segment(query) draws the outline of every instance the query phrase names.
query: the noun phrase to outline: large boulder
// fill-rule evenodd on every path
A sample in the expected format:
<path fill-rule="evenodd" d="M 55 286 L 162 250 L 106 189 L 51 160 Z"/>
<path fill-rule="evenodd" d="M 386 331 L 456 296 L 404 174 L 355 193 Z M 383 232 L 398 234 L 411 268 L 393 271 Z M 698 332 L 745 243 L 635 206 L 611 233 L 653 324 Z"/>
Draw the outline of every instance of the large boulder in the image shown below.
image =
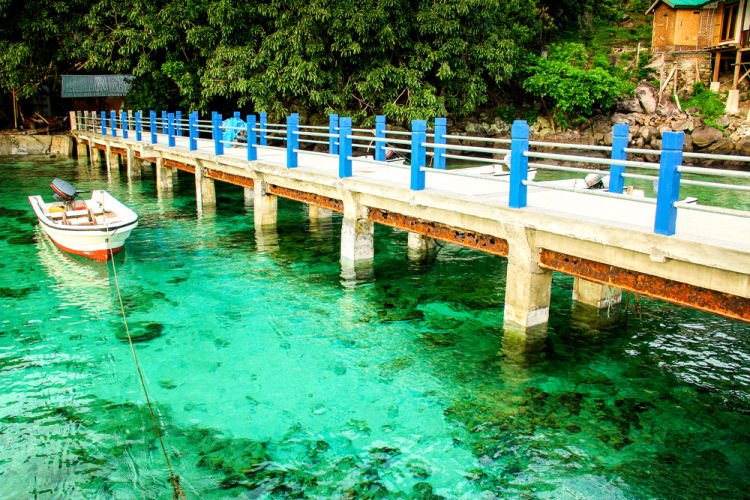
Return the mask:
<path fill-rule="evenodd" d="M 641 83 L 636 87 L 635 92 L 636 97 L 645 112 L 645 113 L 652 114 L 657 110 L 657 90 L 652 86 L 646 83 Z"/>
<path fill-rule="evenodd" d="M 643 109 L 640 102 L 637 98 L 628 99 L 619 101 L 615 104 L 616 111 L 623 113 L 642 113 Z"/>
<path fill-rule="evenodd" d="M 707 126 L 702 126 L 694 129 L 691 135 L 693 144 L 696 148 L 703 149 L 715 143 L 724 137 L 723 136 L 722 132 L 713 127 Z"/>
<path fill-rule="evenodd" d="M 744 156 L 750 156 L 750 136 L 746 136 L 745 138 L 736 143 L 736 154 Z"/>

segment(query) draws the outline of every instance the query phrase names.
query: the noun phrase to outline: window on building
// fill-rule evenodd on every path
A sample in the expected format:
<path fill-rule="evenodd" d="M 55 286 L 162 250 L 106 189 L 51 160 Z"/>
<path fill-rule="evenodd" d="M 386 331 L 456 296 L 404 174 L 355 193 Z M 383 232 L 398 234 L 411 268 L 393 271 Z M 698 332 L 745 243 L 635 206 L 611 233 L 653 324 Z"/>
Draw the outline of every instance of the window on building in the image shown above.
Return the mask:
<path fill-rule="evenodd" d="M 725 5 L 723 11 L 721 33 L 721 41 L 727 41 L 735 39 L 735 31 L 737 22 L 738 4 L 737 3 Z"/>

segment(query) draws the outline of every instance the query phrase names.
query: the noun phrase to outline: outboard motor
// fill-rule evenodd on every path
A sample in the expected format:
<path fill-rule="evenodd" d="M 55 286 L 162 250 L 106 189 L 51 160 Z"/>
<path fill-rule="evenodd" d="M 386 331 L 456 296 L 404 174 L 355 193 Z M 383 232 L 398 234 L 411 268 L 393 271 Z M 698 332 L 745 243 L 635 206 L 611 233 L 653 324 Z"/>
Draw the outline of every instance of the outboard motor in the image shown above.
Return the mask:
<path fill-rule="evenodd" d="M 68 202 L 72 202 L 77 196 L 79 192 L 73 185 L 59 178 L 56 178 L 52 181 L 51 186 L 52 189 L 55 193 L 55 199 L 59 201 Z"/>

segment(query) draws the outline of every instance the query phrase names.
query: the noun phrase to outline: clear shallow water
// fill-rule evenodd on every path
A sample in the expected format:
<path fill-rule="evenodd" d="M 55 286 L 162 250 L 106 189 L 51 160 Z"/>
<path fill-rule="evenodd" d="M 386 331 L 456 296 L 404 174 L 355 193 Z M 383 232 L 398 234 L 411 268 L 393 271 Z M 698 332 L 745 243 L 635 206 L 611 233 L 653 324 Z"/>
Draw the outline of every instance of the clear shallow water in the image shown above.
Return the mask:
<path fill-rule="evenodd" d="M 218 208 L 197 216 L 191 177 L 181 175 L 174 196 L 158 199 L 152 176 L 129 184 L 124 176 L 108 180 L 104 170 L 66 160 L 5 158 L 0 199 L 0 498 L 70 497 L 169 498 L 168 473 L 152 429 L 122 327 L 111 268 L 60 253 L 39 231 L 25 196 L 48 193 L 51 177 L 64 177 L 83 189 L 105 188 L 141 214 L 141 223 L 115 261 L 131 330 L 141 341 L 136 346 L 176 469 L 188 496 L 209 498 L 310 496 L 491 498 L 508 496 L 549 498 L 744 497 L 750 475 L 750 326 L 632 296 L 627 309 L 598 317 L 571 304 L 571 278 L 555 274 L 551 320 L 546 336 L 522 343 L 502 329 L 505 260 L 454 246 L 444 245 L 433 262 L 411 264 L 406 258 L 406 234 L 376 227 L 376 259 L 372 272 L 357 279 L 341 275 L 338 259 L 340 218 L 311 225 L 301 205 L 281 200 L 277 232 L 256 234 L 240 189 L 217 183 Z"/>

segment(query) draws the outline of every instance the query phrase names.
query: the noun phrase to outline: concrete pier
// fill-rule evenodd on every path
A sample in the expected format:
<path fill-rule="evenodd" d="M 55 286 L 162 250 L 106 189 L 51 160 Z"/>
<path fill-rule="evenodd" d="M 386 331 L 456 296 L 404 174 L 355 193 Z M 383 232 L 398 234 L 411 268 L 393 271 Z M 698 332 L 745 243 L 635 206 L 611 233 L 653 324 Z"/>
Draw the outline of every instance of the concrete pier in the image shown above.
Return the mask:
<path fill-rule="evenodd" d="M 353 168 L 343 169 L 338 157 L 297 152 L 297 168 L 288 168 L 286 149 L 259 145 L 256 160 L 248 161 L 245 148 L 229 148 L 217 156 L 212 140 L 198 139 L 197 149 L 189 150 L 187 138 L 178 138 L 175 147 L 169 147 L 163 133 L 154 144 L 78 130 L 76 139 L 106 149 L 109 164 L 112 148 L 136 151 L 155 166 L 159 194 L 171 189 L 175 168 L 195 175 L 196 202 L 199 207 L 216 204 L 214 181 L 228 182 L 245 188 L 245 199 L 252 202 L 258 247 L 270 248 L 274 238 L 261 229 L 277 223 L 277 196 L 307 204 L 310 221 L 330 217 L 332 210 L 342 213 L 340 256 L 343 280 L 348 283 L 372 270 L 375 222 L 409 232 L 408 252 L 416 258 L 435 250 L 435 240 L 453 243 L 508 259 L 504 315 L 510 345 L 529 345 L 529 332 L 542 330 L 549 317 L 553 271 L 576 277 L 573 296 L 577 304 L 593 306 L 595 311 L 618 303 L 622 290 L 750 322 L 750 218 L 682 209 L 673 236 L 654 233 L 654 205 L 627 199 L 550 190 L 530 185 L 526 207 L 508 206 L 509 184 L 478 177 L 457 177 L 426 168 L 424 186 L 410 184 L 410 170 L 383 163 L 379 165 L 353 160 Z M 94 163 L 99 149 L 91 147 L 91 159 Z"/>
<path fill-rule="evenodd" d="M 277 222 L 278 201 L 275 195 L 269 194 L 268 189 L 268 183 L 257 177 L 254 181 L 254 198 L 253 202 L 254 212 L 254 223 L 256 227 L 275 226 Z"/>
<path fill-rule="evenodd" d="M 173 169 L 164 165 L 164 159 L 160 157 L 156 159 L 155 164 L 156 178 L 157 192 L 171 192 L 173 188 Z"/>
<path fill-rule="evenodd" d="M 609 286 L 576 277 L 574 281 L 573 296 L 573 300 L 600 309 L 607 308 L 620 303 L 622 298 L 622 290 Z"/>
<path fill-rule="evenodd" d="M 436 252 L 437 248 L 436 240 L 430 237 L 418 233 L 408 232 L 407 253 L 409 260 L 422 260 L 431 257 Z"/>
<path fill-rule="evenodd" d="M 368 208 L 364 205 L 353 195 L 344 200 L 344 216 L 342 221 L 341 238 L 341 252 L 340 256 L 342 264 L 349 266 L 356 266 L 374 260 L 374 223 L 368 219 Z"/>
<path fill-rule="evenodd" d="M 504 315 L 506 323 L 511 323 L 522 328 L 530 328 L 548 322 L 552 279 L 552 272 L 539 266 L 539 248 L 535 242 L 532 233 L 523 228 L 510 228 L 508 263 L 505 298 L 505 308 Z"/>
<path fill-rule="evenodd" d="M 198 208 L 212 207 L 216 205 L 215 181 L 206 175 L 206 172 L 202 164 L 198 162 L 195 169 L 196 201 Z"/>

